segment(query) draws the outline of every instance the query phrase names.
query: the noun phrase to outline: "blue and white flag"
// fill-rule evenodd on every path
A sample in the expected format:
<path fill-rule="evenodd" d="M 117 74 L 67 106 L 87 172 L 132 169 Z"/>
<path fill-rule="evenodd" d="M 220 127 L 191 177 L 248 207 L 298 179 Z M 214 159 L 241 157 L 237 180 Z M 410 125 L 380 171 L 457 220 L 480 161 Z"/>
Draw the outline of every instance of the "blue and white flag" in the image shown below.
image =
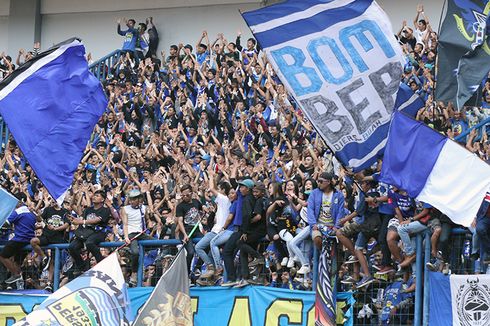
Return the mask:
<path fill-rule="evenodd" d="M 133 318 L 126 284 L 118 260 L 117 253 L 113 253 L 88 271 L 50 295 L 41 305 L 24 319 L 13 325 L 19 326 L 42 325 L 82 325 L 101 326 L 112 325 L 129 326 Z"/>
<path fill-rule="evenodd" d="M 449 325 L 458 326 L 483 326 L 490 325 L 490 275 L 478 274 L 480 275 L 453 275 L 447 276 L 441 273 L 433 272 L 429 272 L 430 306 L 429 325 L 434 326 L 445 326 Z"/>
<path fill-rule="evenodd" d="M 17 205 L 18 201 L 17 198 L 12 195 L 7 191 L 4 189 L 0 187 L 0 226 L 1 228 L 7 219 L 15 209 Z"/>
<path fill-rule="evenodd" d="M 79 40 L 73 39 L 52 48 L 27 62 L 0 83 L 0 113 L 6 122 L 15 140 L 38 177 L 52 196 L 60 203 L 72 182 L 73 176 L 81 159 L 85 148 L 95 125 L 107 106 L 107 100 L 100 82 L 89 72 L 83 44 Z"/>
<path fill-rule="evenodd" d="M 317 130 L 342 163 L 356 171 L 369 167 L 382 152 L 385 145 L 391 113 L 394 109 L 396 96 L 399 88 L 404 60 L 401 49 L 395 38 L 388 17 L 374 0 L 337 0 L 331 1 L 309 0 L 291 0 L 242 14 L 279 76 Z"/>
<path fill-rule="evenodd" d="M 381 171 L 381 181 L 404 190 L 412 197 L 429 204 L 448 216 L 453 222 L 468 227 L 476 216 L 486 193 L 490 188 L 490 166 L 479 158 L 476 154 L 470 152 L 457 143 L 438 133 L 422 123 L 418 122 L 399 112 L 395 112 L 391 123 Z"/>

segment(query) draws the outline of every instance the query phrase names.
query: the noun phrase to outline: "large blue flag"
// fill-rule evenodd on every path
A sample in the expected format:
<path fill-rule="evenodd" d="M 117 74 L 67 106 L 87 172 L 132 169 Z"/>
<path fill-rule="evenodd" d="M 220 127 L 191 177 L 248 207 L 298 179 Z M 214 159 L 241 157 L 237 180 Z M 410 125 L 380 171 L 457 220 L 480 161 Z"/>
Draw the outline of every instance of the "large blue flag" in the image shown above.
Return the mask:
<path fill-rule="evenodd" d="M 56 46 L 27 62 L 13 73 L 0 84 L 0 112 L 7 124 L 15 140 L 38 177 L 52 196 L 60 203 L 72 182 L 73 176 L 95 125 L 107 106 L 107 100 L 100 82 L 89 72 L 83 44 L 79 40 L 73 39 Z"/>
<path fill-rule="evenodd" d="M 344 166 L 351 167 L 355 172 L 371 166 L 382 153 L 385 145 L 391 113 L 394 109 L 401 78 L 404 61 L 401 49 L 395 38 L 388 18 L 381 8 L 372 0 L 336 0 L 332 1 L 308 0 L 292 0 L 245 13 L 244 17 L 275 70 L 286 87 L 293 95 L 316 129 Z M 417 110 L 424 106 L 420 99 L 410 105 L 418 105 Z M 402 96 L 408 101 L 412 96 Z"/>
<path fill-rule="evenodd" d="M 486 192 L 490 189 L 490 166 L 483 161 L 475 154 L 470 152 L 455 142 L 438 133 L 422 123 L 414 120 L 400 112 L 395 112 L 391 123 L 381 171 L 381 181 L 405 190 L 410 196 L 433 206 L 446 215 L 454 222 L 469 227 L 476 216 Z"/>
<path fill-rule="evenodd" d="M 453 275 L 447 276 L 441 273 L 433 272 L 429 272 L 430 292 L 430 305 L 429 324 L 432 326 L 444 326 L 448 325 L 461 326 L 477 326 L 490 325 L 490 275 Z"/>

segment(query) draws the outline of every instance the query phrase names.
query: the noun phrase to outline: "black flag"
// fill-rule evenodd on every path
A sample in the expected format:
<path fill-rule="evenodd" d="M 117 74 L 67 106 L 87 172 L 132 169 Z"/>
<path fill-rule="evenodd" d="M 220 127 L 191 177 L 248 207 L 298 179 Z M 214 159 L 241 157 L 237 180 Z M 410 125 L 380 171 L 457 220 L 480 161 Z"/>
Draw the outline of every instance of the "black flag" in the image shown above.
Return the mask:
<path fill-rule="evenodd" d="M 471 97 L 475 93 L 490 70 L 490 38 L 488 38 L 490 27 L 489 19 L 490 5 L 489 0 L 449 0 L 447 12 L 440 31 L 439 40 L 437 72 L 436 100 L 453 102 L 458 108 L 462 107 Z"/>

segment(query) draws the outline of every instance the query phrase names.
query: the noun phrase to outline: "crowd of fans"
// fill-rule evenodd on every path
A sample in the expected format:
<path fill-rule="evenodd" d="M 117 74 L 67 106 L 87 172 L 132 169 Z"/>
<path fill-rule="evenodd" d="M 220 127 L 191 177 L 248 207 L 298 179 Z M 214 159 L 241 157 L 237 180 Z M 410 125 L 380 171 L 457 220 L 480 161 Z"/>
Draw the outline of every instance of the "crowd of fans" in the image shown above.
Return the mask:
<path fill-rule="evenodd" d="M 109 255 L 111 249 L 98 247 L 101 241 L 122 241 L 129 245 L 119 250 L 120 262 L 129 284 L 136 285 L 139 253 L 135 239 L 182 239 L 186 250 L 191 283 L 199 285 L 243 286 L 257 284 L 293 289 L 311 289 L 313 246 L 321 246 L 322 226 L 338 238 L 339 288 L 365 288 L 377 279 L 387 281 L 404 294 L 399 301 L 406 303 L 414 289 L 415 234 L 428 228 L 432 231 L 430 269 L 449 271 L 451 230 L 457 226 L 434 208 L 410 198 L 404 191 L 378 182 L 381 161 L 361 173 L 353 174 L 340 165 L 283 85 L 253 38 L 244 41 L 239 33 L 233 41 L 220 34 L 212 39 L 205 30 L 196 39 L 196 44 L 173 44 L 167 52 L 157 53 L 158 34 L 151 17 L 137 26 L 133 19 L 118 20 L 117 31 L 125 40 L 116 65 L 106 68 L 107 78 L 102 81 L 109 103 L 106 111 L 96 126 L 74 179 L 73 184 L 61 207 L 54 202 L 38 180 L 13 139 L 7 143 L 0 161 L 0 184 L 23 201 L 2 229 L 0 237 L 5 244 L 12 236 L 23 245 L 30 243 L 34 249 L 31 253 L 9 245 L 1 252 L 0 277 L 4 287 L 14 288 L 21 280 L 26 288 L 51 288 L 53 280 L 53 251 L 39 247 L 54 243 L 69 243 L 68 252 L 63 251 L 61 286 Z M 416 118 L 451 138 L 457 137 L 490 115 L 490 79 L 486 81 L 481 105 L 457 111 L 452 105 L 433 101 L 438 36 L 423 13 L 423 6 L 418 6 L 413 28 L 404 21 L 397 36 L 406 58 L 402 80 L 427 102 Z M 177 248 L 168 245 L 151 247 L 145 252 L 143 286 L 153 286 L 169 264 Z M 484 254 L 490 252 L 485 206 L 474 224 L 471 257 L 484 268 Z M 473 130 L 464 140 L 466 147 L 487 162 L 490 158 L 487 130 L 485 126 Z M 37 43 L 33 52 L 20 51 L 15 64 L 11 57 L 0 53 L 0 80 L 37 54 L 40 47 Z"/>

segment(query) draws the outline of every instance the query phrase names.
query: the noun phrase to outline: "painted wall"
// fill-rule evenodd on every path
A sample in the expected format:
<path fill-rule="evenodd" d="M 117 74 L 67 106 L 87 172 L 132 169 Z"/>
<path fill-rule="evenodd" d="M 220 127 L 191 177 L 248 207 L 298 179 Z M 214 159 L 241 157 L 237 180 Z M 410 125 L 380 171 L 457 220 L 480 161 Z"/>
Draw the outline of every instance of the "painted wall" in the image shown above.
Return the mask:
<path fill-rule="evenodd" d="M 92 52 L 94 58 L 98 58 L 122 46 L 123 38 L 116 33 L 116 19 L 123 16 L 134 18 L 138 22 L 144 21 L 147 17 L 152 16 L 160 38 L 160 48 L 168 51 L 169 45 L 181 42 L 195 44 L 205 28 L 212 39 L 221 31 L 229 41 L 234 41 L 238 29 L 243 30 L 245 37 L 250 34 L 238 11 L 240 9 L 245 11 L 257 8 L 258 4 L 243 4 L 241 5 L 229 5 L 183 8 L 160 9 L 110 12 L 77 13 L 67 14 L 44 14 L 42 24 L 42 35 L 41 40 L 44 48 L 72 36 L 77 36 L 83 39 L 88 51 Z"/>
<path fill-rule="evenodd" d="M 116 27 L 115 20 L 119 17 L 134 17 L 138 22 L 152 15 L 160 35 L 160 49 L 168 50 L 169 45 L 181 42 L 195 43 L 204 29 L 208 30 L 209 35 L 214 37 L 218 32 L 223 32 L 230 41 L 235 39 L 237 29 L 241 29 L 246 37 L 250 35 L 247 27 L 244 23 L 238 10 L 246 11 L 257 8 L 265 1 L 255 0 L 147 0 L 143 1 L 125 0 L 86 0 L 82 1 L 66 0 L 41 0 L 41 11 L 42 17 L 41 38 L 43 50 L 51 45 L 70 37 L 77 36 L 83 39 L 88 51 L 92 52 L 94 58 L 100 57 L 121 46 L 123 38 L 116 34 Z M 424 3 L 426 12 L 433 27 L 437 29 L 444 0 L 410 0 L 406 1 L 398 0 L 378 0 L 379 4 L 383 7 L 392 21 L 395 31 L 399 29 L 403 20 L 407 20 L 410 27 L 416 12 L 416 7 L 419 2 Z M 9 35 L 19 35 L 8 30 L 8 17 L 10 0 L 0 0 L 0 49 L 7 49 Z M 9 54 L 15 54 L 18 49 L 8 49 Z M 28 48 L 33 44 L 26 44 L 21 46 Z"/>
<path fill-rule="evenodd" d="M 0 52 L 5 51 L 7 50 L 8 46 L 8 20 L 9 22 L 8 16 L 0 16 Z"/>

